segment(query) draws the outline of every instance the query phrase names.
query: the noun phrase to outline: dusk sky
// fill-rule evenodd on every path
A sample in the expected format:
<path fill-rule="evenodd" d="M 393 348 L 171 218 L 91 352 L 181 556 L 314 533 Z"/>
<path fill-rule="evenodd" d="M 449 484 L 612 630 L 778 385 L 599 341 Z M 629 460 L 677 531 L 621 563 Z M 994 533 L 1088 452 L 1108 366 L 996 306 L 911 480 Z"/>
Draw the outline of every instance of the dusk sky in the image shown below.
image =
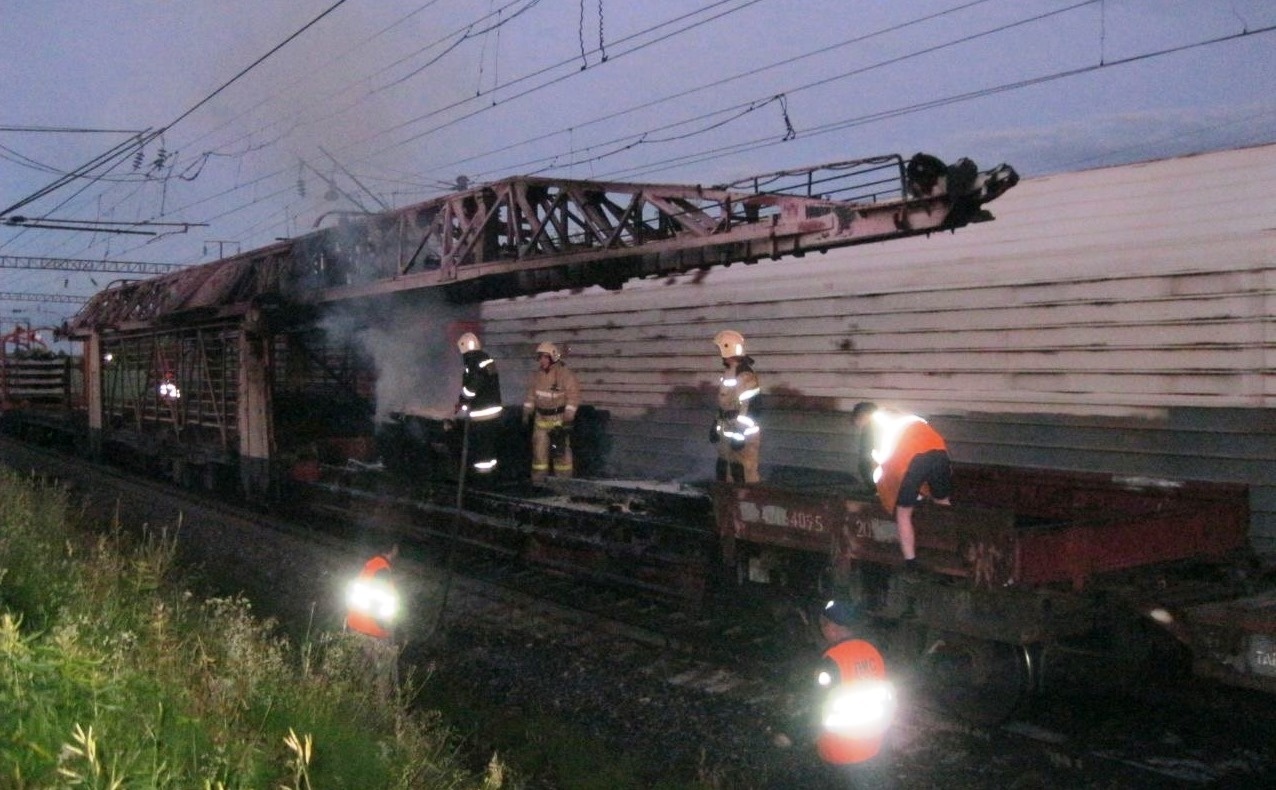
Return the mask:
<path fill-rule="evenodd" d="M 1276 141 L 1276 4 L 1268 0 L 897 0 L 107 0 L 0 0 L 0 256 L 193 264 L 308 232 L 329 212 L 407 205 L 447 192 L 462 175 L 474 184 L 522 174 L 610 180 L 713 184 L 775 170 L 891 153 L 973 158 L 983 169 L 1005 161 L 1027 177 Z M 19 321 L 51 325 L 74 313 L 78 304 L 31 300 L 30 295 L 86 297 L 120 275 L 0 267 L 0 332 Z M 36 223 L 86 230 L 20 227 Z"/>

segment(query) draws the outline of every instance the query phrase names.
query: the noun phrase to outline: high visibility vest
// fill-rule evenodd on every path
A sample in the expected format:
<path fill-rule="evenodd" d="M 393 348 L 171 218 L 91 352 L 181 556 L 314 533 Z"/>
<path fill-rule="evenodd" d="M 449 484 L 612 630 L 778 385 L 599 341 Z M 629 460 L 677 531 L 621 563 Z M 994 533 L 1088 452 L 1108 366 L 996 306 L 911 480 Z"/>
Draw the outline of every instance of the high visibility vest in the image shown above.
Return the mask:
<path fill-rule="evenodd" d="M 347 613 L 346 624 L 349 629 L 376 638 L 386 638 L 390 636 L 390 632 L 377 619 L 366 613 L 352 608 Z M 366 562 L 359 576 L 359 580 L 371 582 L 380 574 L 389 574 L 391 567 L 389 562 L 384 556 L 378 555 Z"/>
<path fill-rule="evenodd" d="M 917 455 L 934 450 L 947 450 L 944 440 L 928 423 L 918 417 L 904 427 L 888 457 L 878 460 L 878 473 L 875 473 L 875 481 L 880 501 L 887 512 L 893 514 L 897 504 L 903 504 L 910 507 L 917 503 L 898 503 L 899 491 L 910 464 Z M 923 485 L 922 492 L 929 492 L 929 486 Z"/>
<path fill-rule="evenodd" d="M 889 690 L 884 660 L 878 650 L 869 642 L 852 638 L 835 645 L 824 652 L 824 667 L 821 672 L 831 676 L 830 686 L 820 685 L 827 696 L 851 690 L 877 691 L 885 686 L 887 692 L 883 695 L 869 693 L 866 704 L 870 706 L 882 706 L 877 715 L 867 716 L 865 720 L 841 728 L 828 726 L 827 719 L 820 722 L 817 746 L 821 758 L 829 764 L 842 765 L 864 762 L 877 755 L 881 750 L 885 734 L 893 720 L 894 706 L 893 690 Z"/>

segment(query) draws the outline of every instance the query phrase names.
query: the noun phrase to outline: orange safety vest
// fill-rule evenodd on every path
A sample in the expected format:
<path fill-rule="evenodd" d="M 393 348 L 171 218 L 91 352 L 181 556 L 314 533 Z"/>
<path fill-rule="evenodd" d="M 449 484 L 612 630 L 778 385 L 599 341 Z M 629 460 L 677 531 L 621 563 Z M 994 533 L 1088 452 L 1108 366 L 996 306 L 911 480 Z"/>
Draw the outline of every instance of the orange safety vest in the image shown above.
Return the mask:
<path fill-rule="evenodd" d="M 376 638 L 386 638 L 390 636 L 390 632 L 376 619 L 364 612 L 351 609 L 347 613 L 346 626 L 352 630 Z M 390 563 L 383 555 L 378 555 L 366 562 L 359 576 L 361 580 L 371 581 L 379 574 L 383 573 L 388 574 L 391 569 Z"/>
<path fill-rule="evenodd" d="M 881 750 L 885 734 L 893 717 L 893 694 L 888 714 L 875 723 L 857 728 L 852 732 L 839 732 L 830 730 L 821 721 L 817 744 L 819 754 L 826 763 L 840 765 L 864 762 L 876 756 Z M 839 676 L 830 693 L 860 684 L 876 684 L 887 680 L 885 664 L 880 652 L 869 642 L 858 639 L 851 639 L 836 644 L 824 653 L 824 659 L 835 664 Z"/>
<path fill-rule="evenodd" d="M 933 450 L 947 450 L 944 440 L 928 423 L 919 420 L 905 427 L 894 450 L 881 466 L 882 474 L 876 484 L 880 501 L 888 513 L 893 514 L 897 505 L 899 491 L 910 464 L 916 456 Z M 929 493 L 929 486 L 923 483 L 922 492 Z M 904 503 L 910 507 L 916 503 Z"/>

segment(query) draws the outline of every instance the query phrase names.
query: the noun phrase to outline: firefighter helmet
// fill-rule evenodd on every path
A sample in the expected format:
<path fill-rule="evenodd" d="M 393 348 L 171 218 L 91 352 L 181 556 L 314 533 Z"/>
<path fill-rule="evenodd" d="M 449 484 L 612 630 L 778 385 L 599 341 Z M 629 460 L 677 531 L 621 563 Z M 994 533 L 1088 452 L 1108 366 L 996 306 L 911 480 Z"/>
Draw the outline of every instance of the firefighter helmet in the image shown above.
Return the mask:
<path fill-rule="evenodd" d="M 481 343 L 478 337 L 473 332 L 466 332 L 457 340 L 457 347 L 462 354 L 472 351 L 481 350 Z"/>
<path fill-rule="evenodd" d="M 538 356 L 542 354 L 546 354 L 550 357 L 552 362 L 557 363 L 561 358 L 561 352 L 557 346 L 550 342 L 541 342 L 536 348 L 535 355 Z"/>
<path fill-rule="evenodd" d="M 723 359 L 740 356 L 744 356 L 744 338 L 740 333 L 730 330 L 724 330 L 717 333 L 712 341 L 719 349 Z"/>

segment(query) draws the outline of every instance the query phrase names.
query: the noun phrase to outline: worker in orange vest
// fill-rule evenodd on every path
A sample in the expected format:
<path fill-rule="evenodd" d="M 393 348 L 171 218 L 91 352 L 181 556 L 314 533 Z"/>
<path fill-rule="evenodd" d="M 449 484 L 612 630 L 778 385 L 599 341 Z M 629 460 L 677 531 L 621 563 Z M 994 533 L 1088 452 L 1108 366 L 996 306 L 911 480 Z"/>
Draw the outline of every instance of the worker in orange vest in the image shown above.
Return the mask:
<path fill-rule="evenodd" d="M 398 650 L 394 636 L 400 608 L 400 595 L 392 577 L 392 567 L 400 552 L 397 542 L 367 561 L 356 579 L 351 582 L 347 592 L 347 605 L 346 628 L 362 637 L 362 648 L 378 692 L 386 699 L 392 699 L 398 687 Z"/>
<path fill-rule="evenodd" d="M 889 756 L 885 749 L 886 735 L 893 721 L 896 703 L 894 689 L 887 677 L 884 659 L 874 645 L 857 635 L 867 623 L 867 616 L 861 607 L 847 601 L 830 600 L 819 614 L 820 631 L 827 645 L 816 678 L 820 695 L 817 749 L 823 761 L 848 779 L 852 787 L 878 788 L 891 786 L 893 782 Z"/>
<path fill-rule="evenodd" d="M 944 506 L 951 505 L 952 480 L 951 463 L 944 438 L 920 416 L 880 408 L 874 403 L 862 402 L 855 406 L 851 416 L 854 424 L 862 433 L 871 427 L 872 447 L 871 451 L 872 477 L 881 505 L 895 518 L 901 550 L 906 567 L 912 567 L 916 557 L 916 539 L 912 517 L 915 506 L 926 498 Z"/>

